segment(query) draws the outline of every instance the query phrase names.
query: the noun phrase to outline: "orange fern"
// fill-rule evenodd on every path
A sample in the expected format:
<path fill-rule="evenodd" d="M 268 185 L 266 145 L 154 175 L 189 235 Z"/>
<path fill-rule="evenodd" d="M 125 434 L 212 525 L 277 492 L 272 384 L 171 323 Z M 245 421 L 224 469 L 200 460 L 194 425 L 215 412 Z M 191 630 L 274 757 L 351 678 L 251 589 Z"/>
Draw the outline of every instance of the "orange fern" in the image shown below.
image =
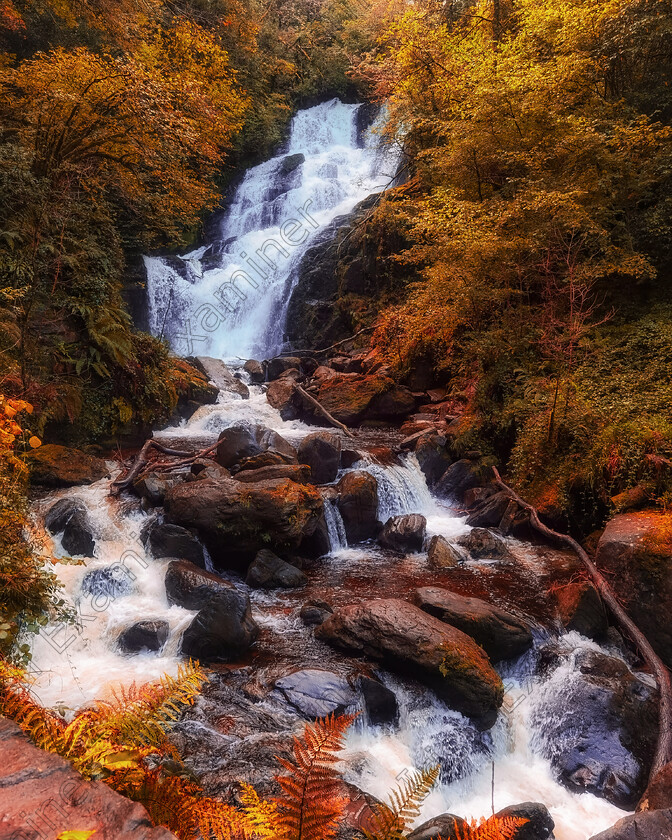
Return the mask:
<path fill-rule="evenodd" d="M 482 818 L 478 821 L 472 819 L 470 823 L 463 826 L 455 825 L 455 840 L 515 840 L 519 829 L 529 821 L 524 818 L 506 816 L 502 817 L 494 815 L 488 819 Z"/>
<path fill-rule="evenodd" d="M 334 837 L 337 825 L 347 802 L 342 795 L 342 783 L 336 768 L 338 761 L 338 753 L 343 747 L 345 731 L 355 719 L 355 715 L 332 716 L 306 725 L 303 739 L 295 738 L 293 747 L 294 761 L 278 758 L 281 765 L 288 771 L 288 775 L 277 776 L 277 780 L 284 793 L 274 801 L 278 808 L 274 836 L 279 840 L 330 840 Z"/>

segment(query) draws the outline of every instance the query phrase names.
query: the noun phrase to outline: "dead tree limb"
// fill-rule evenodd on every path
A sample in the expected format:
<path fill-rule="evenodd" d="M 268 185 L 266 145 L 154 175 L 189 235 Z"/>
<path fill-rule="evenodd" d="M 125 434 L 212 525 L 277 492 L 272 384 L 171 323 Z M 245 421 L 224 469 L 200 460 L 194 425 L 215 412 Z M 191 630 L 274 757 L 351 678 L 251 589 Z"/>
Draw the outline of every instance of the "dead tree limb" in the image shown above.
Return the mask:
<path fill-rule="evenodd" d="M 144 444 L 132 465 L 124 477 L 116 480 L 111 484 L 110 491 L 112 495 L 118 495 L 121 491 L 130 487 L 149 462 L 149 451 L 154 449 L 166 455 L 185 459 L 175 463 L 155 465 L 157 469 L 171 469 L 191 463 L 199 458 L 207 456 L 216 449 L 217 443 L 203 450 L 193 453 L 169 448 L 150 438 Z"/>
<path fill-rule="evenodd" d="M 343 431 L 346 435 L 352 439 L 355 439 L 354 434 L 343 424 L 337 420 L 314 398 L 305 391 L 302 387 L 295 383 L 295 391 L 333 425 Z"/>
<path fill-rule="evenodd" d="M 304 350 L 292 350 L 290 355 L 307 355 L 318 356 L 323 355 L 330 351 L 339 347 L 355 339 L 361 335 L 375 330 L 375 326 L 369 326 L 361 329 L 351 336 L 339 341 L 328 347 L 316 350 L 312 350 L 308 349 Z M 283 358 L 281 357 L 273 357 L 276 358 Z"/>
<path fill-rule="evenodd" d="M 609 584 L 585 551 L 572 537 L 552 530 L 542 523 L 536 509 L 516 494 L 514 490 L 504 483 L 497 469 L 493 467 L 496 484 L 524 509 L 529 512 L 531 525 L 541 534 L 555 541 L 563 543 L 576 553 L 602 597 L 623 630 L 637 645 L 644 659 L 654 674 L 659 688 L 659 731 L 656 751 L 650 773 L 649 780 L 653 778 L 663 766 L 672 760 L 672 684 L 669 670 L 654 650 L 646 637 L 626 612 Z"/>

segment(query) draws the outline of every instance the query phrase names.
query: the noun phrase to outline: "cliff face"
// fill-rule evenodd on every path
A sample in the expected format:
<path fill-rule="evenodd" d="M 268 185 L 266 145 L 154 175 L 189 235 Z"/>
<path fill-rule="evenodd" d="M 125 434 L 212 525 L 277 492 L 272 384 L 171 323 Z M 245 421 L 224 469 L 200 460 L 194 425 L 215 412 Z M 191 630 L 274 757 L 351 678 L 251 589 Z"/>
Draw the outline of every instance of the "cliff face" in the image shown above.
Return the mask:
<path fill-rule="evenodd" d="M 68 762 L 56 755 L 42 751 L 33 745 L 17 726 L 4 718 L 0 718 L 0 753 L 2 757 L 0 768 L 0 840 L 55 840 L 64 831 L 84 830 L 95 831 L 95 840 L 176 840 L 175 836 L 164 828 L 154 828 L 144 807 L 121 796 L 101 782 L 87 781 L 73 769 Z"/>

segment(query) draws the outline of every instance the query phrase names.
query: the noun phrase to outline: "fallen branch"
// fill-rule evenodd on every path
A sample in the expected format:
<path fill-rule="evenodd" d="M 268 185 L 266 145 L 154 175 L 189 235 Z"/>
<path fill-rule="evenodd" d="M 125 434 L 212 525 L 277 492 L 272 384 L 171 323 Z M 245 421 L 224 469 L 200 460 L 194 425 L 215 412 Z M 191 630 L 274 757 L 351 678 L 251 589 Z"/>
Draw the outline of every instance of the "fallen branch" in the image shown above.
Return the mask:
<path fill-rule="evenodd" d="M 149 462 L 149 451 L 154 449 L 166 455 L 185 459 L 175 463 L 154 465 L 157 470 L 170 469 L 189 464 L 202 457 L 206 456 L 216 449 L 217 443 L 196 453 L 172 449 L 161 444 L 150 438 L 144 443 L 133 464 L 124 477 L 116 480 L 110 485 L 110 495 L 118 495 L 121 491 L 130 487 Z"/>
<path fill-rule="evenodd" d="M 371 326 L 363 328 L 351 336 L 339 341 L 328 347 L 317 350 L 292 350 L 290 355 L 307 355 L 320 356 L 347 343 L 352 341 L 364 333 L 371 332 L 375 329 L 375 326 Z M 283 358 L 281 357 L 273 357 L 276 358 Z"/>
<path fill-rule="evenodd" d="M 672 684 L 669 670 L 654 650 L 646 637 L 626 612 L 609 584 L 585 551 L 572 537 L 552 530 L 542 523 L 536 509 L 516 494 L 514 490 L 503 482 L 497 469 L 492 467 L 496 484 L 524 509 L 529 512 L 531 525 L 541 534 L 553 540 L 563 543 L 572 549 L 578 556 L 604 601 L 609 608 L 621 627 L 637 645 L 644 659 L 654 674 L 659 688 L 659 731 L 656 751 L 650 773 L 649 782 L 668 763 L 672 760 Z"/>
<path fill-rule="evenodd" d="M 337 420 L 314 398 L 305 391 L 302 387 L 295 383 L 295 391 L 299 393 L 301 397 L 305 400 L 331 423 L 331 424 L 340 429 L 351 439 L 355 439 L 355 435 L 343 424 Z"/>

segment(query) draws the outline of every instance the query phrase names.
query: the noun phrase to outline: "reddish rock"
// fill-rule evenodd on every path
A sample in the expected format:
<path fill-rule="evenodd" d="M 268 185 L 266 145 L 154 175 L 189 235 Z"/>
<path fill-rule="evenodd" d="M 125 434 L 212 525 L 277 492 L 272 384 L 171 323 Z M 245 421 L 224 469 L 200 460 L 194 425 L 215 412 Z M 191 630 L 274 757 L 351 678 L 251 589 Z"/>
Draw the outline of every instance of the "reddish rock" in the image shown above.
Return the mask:
<path fill-rule="evenodd" d="M 250 469 L 243 469 L 237 472 L 233 477 L 236 481 L 247 483 L 256 483 L 264 481 L 282 479 L 289 479 L 300 484 L 306 484 L 311 483 L 311 468 L 303 464 L 298 465 L 281 463 Z"/>
<path fill-rule="evenodd" d="M 283 377 L 271 382 L 267 389 L 266 396 L 269 404 L 278 410 L 283 420 L 292 420 L 298 417 L 297 399 L 293 377 Z"/>
<path fill-rule="evenodd" d="M 26 460 L 30 468 L 31 483 L 49 487 L 67 487 L 92 484 L 109 475 L 109 470 L 103 460 L 77 449 L 53 444 L 44 444 L 27 455 Z"/>
<path fill-rule="evenodd" d="M 175 836 L 166 829 L 153 827 L 145 808 L 118 794 L 101 781 L 88 781 L 78 774 L 67 761 L 56 755 L 42 751 L 33 745 L 14 723 L 0 717 L 0 751 L 2 758 L 0 769 L 0 840 L 23 840 L 30 837 L 54 840 L 60 833 L 73 829 L 95 831 L 91 840 L 175 840 Z"/>
<path fill-rule="evenodd" d="M 313 483 L 318 484 L 326 484 L 334 481 L 339 471 L 341 460 L 341 440 L 338 435 L 330 432 L 322 431 L 307 435 L 300 443 L 298 451 L 298 458 L 300 463 L 308 465 L 310 469 Z"/>
<path fill-rule="evenodd" d="M 466 558 L 462 556 L 458 550 L 453 546 L 441 535 L 434 535 L 430 541 L 428 551 L 428 564 L 435 569 L 442 569 L 455 567 Z"/>
<path fill-rule="evenodd" d="M 642 811 L 663 809 L 667 808 L 672 809 L 672 761 L 663 766 L 650 782 L 638 806 L 638 810 Z"/>
<path fill-rule="evenodd" d="M 394 419 L 406 416 L 414 409 L 415 401 L 409 390 L 397 385 L 391 378 L 377 374 L 364 376 L 341 375 L 324 380 L 320 384 L 317 398 L 320 404 L 338 420 L 348 425 L 356 425 L 364 420 Z"/>
<path fill-rule="evenodd" d="M 370 473 L 357 470 L 345 474 L 337 485 L 338 499 L 338 506 L 342 517 L 349 543 L 359 542 L 376 536 L 381 527 L 377 519 L 378 497 L 377 481 Z"/>
<path fill-rule="evenodd" d="M 595 587 L 587 581 L 566 584 L 556 591 L 560 618 L 566 630 L 574 630 L 589 638 L 598 639 L 603 638 L 608 628 L 608 621 L 604 605 L 600 596 Z"/>

